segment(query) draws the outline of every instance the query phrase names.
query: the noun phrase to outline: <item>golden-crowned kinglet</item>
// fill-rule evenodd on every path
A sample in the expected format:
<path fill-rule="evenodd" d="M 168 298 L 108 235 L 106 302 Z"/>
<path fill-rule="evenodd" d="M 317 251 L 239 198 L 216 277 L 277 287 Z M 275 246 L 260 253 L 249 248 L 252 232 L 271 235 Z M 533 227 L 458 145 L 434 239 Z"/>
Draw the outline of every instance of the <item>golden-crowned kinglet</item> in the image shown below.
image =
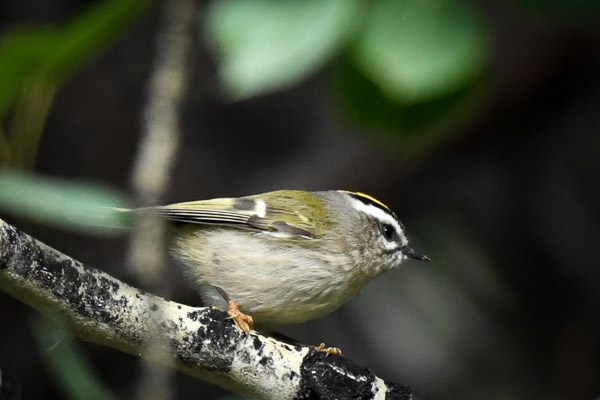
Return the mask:
<path fill-rule="evenodd" d="M 244 313 L 251 315 L 259 329 L 272 329 L 283 325 L 299 323 L 320 317 L 337 309 L 352 297 L 371 280 L 383 272 L 397 267 L 407 258 L 422 260 L 428 259 L 410 248 L 401 223 L 388 207 L 368 195 L 340 190 L 315 192 L 282 190 L 247 197 L 214 199 L 179 203 L 155 208 L 160 215 L 177 223 L 172 251 L 185 265 L 188 277 L 194 287 L 209 304 L 218 305 L 228 300 L 230 313 L 243 329 L 247 329 L 235 306 Z"/>

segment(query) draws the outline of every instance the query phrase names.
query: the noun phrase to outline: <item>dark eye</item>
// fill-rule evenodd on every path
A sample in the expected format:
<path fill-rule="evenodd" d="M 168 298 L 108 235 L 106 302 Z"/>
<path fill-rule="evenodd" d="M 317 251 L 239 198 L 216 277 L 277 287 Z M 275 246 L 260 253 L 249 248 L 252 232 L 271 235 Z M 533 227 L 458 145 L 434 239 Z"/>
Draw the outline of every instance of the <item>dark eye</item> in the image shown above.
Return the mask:
<path fill-rule="evenodd" d="M 395 241 L 397 240 L 398 236 L 398 234 L 396 230 L 392 225 L 388 224 L 382 224 L 381 228 L 382 232 L 382 234 L 386 240 L 390 242 Z"/>

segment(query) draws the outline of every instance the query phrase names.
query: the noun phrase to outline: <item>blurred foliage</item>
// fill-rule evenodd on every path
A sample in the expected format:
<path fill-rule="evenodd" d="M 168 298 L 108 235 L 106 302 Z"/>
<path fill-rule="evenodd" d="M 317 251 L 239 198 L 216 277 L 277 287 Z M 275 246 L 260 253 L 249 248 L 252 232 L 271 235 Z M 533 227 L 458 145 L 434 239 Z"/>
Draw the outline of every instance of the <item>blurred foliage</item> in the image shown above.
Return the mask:
<path fill-rule="evenodd" d="M 49 372 L 55 379 L 53 380 L 64 399 L 85 399 L 108 400 L 118 398 L 108 390 L 99 379 L 98 375 L 91 363 L 66 332 L 44 319 L 38 317 L 31 320 L 31 327 L 39 349 L 44 355 L 44 360 Z"/>
<path fill-rule="evenodd" d="M 147 0 L 111 0 L 98 3 L 78 15 L 70 22 L 59 27 L 17 27 L 4 33 L 0 38 L 0 166 L 9 166 L 31 168 L 35 159 L 45 120 L 55 94 L 60 85 L 83 65 L 122 35 L 153 1 Z"/>
<path fill-rule="evenodd" d="M 214 1 L 204 14 L 203 26 L 207 40 L 217 54 L 219 61 L 219 75 L 226 93 L 234 99 L 243 99 L 285 88 L 300 82 L 331 60 L 354 35 L 362 14 L 362 3 L 358 0 L 311 0 L 299 2 L 228 0 L 230 1 Z"/>
<path fill-rule="evenodd" d="M 488 61 L 489 35 L 485 24 L 471 3 L 446 0 L 426 0 L 417 2 L 406 0 L 381 0 L 370 2 L 327 0 L 315 0 L 304 2 L 289 2 L 249 0 L 215 1 L 201 18 L 207 40 L 217 57 L 220 78 L 226 94 L 235 99 L 243 99 L 284 89 L 309 77 L 340 54 L 351 54 L 334 64 L 341 103 L 354 120 L 373 128 L 394 133 L 394 139 L 415 141 L 417 133 L 446 126 L 446 119 L 466 112 L 469 97 Z"/>
<path fill-rule="evenodd" d="M 417 152 L 421 149 L 439 141 L 448 135 L 455 133 L 452 127 L 457 125 L 469 118 L 477 103 L 485 93 L 485 88 L 480 79 L 475 80 L 455 91 L 450 92 L 443 96 L 425 102 L 411 103 L 404 103 L 394 100 L 382 93 L 375 83 L 362 73 L 350 60 L 342 59 L 336 67 L 334 78 L 335 87 L 339 104 L 351 120 L 359 124 L 372 127 L 374 134 L 379 134 L 394 141 L 398 147 Z"/>
<path fill-rule="evenodd" d="M 364 72 L 386 96 L 401 103 L 408 104 L 422 103 L 444 96 L 471 81 L 479 74 L 485 62 L 487 39 L 485 28 L 474 11 L 460 2 L 447 1 L 381 0 L 374 3 L 369 20 L 354 50 L 354 57 L 357 64 Z"/>
<path fill-rule="evenodd" d="M 96 185 L 85 183 L 68 181 L 57 179 L 45 178 L 19 171 L 4 169 L 0 171 L 0 211 L 27 218 L 43 224 L 76 231 L 106 235 L 119 233 L 129 226 L 127 211 L 119 210 L 129 208 L 129 202 L 125 196 L 114 190 Z"/>

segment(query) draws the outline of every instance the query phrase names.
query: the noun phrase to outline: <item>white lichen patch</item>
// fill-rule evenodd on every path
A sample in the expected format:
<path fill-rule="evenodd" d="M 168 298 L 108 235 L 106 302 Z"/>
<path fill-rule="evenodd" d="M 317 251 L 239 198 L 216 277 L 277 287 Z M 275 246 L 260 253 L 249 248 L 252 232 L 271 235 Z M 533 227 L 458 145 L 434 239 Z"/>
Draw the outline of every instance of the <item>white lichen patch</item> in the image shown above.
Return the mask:
<path fill-rule="evenodd" d="M 297 394 L 300 386 L 302 361 L 309 351 L 309 347 L 292 346 L 269 337 L 251 333 L 246 339 L 241 342 L 236 350 L 237 354 L 233 361 L 231 373 L 241 382 L 250 386 L 256 387 L 256 382 L 260 381 L 267 384 L 262 387 L 266 390 L 257 394 L 268 398 L 276 398 L 283 399 L 294 398 Z"/>
<path fill-rule="evenodd" d="M 387 387 L 385 383 L 382 379 L 378 378 L 376 378 L 373 383 L 372 385 L 373 399 L 378 400 L 385 400 L 387 396 L 387 391 L 388 393 Z"/>

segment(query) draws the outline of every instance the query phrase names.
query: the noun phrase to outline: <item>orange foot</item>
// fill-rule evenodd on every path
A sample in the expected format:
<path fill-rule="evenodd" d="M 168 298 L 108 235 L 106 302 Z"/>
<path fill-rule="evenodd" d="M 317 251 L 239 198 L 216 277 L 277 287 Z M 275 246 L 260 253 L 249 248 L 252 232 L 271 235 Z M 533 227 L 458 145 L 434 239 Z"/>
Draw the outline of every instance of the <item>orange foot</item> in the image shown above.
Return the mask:
<path fill-rule="evenodd" d="M 326 357 L 332 355 L 337 356 L 341 356 L 342 354 L 342 350 L 336 347 L 326 347 L 324 343 L 321 343 L 319 346 L 315 347 L 316 350 L 325 353 Z"/>
<path fill-rule="evenodd" d="M 233 300 L 229 299 L 228 302 L 228 314 L 231 319 L 233 319 L 240 329 L 248 336 L 250 330 L 254 328 L 253 318 L 249 315 L 242 313 L 239 309 L 237 305 Z"/>
<path fill-rule="evenodd" d="M 230 297 L 225 290 L 219 287 L 215 286 L 223 298 L 228 304 L 228 315 L 245 334 L 248 335 L 250 330 L 254 328 L 253 318 L 249 315 L 242 313 L 239 309 L 237 305 Z"/>

